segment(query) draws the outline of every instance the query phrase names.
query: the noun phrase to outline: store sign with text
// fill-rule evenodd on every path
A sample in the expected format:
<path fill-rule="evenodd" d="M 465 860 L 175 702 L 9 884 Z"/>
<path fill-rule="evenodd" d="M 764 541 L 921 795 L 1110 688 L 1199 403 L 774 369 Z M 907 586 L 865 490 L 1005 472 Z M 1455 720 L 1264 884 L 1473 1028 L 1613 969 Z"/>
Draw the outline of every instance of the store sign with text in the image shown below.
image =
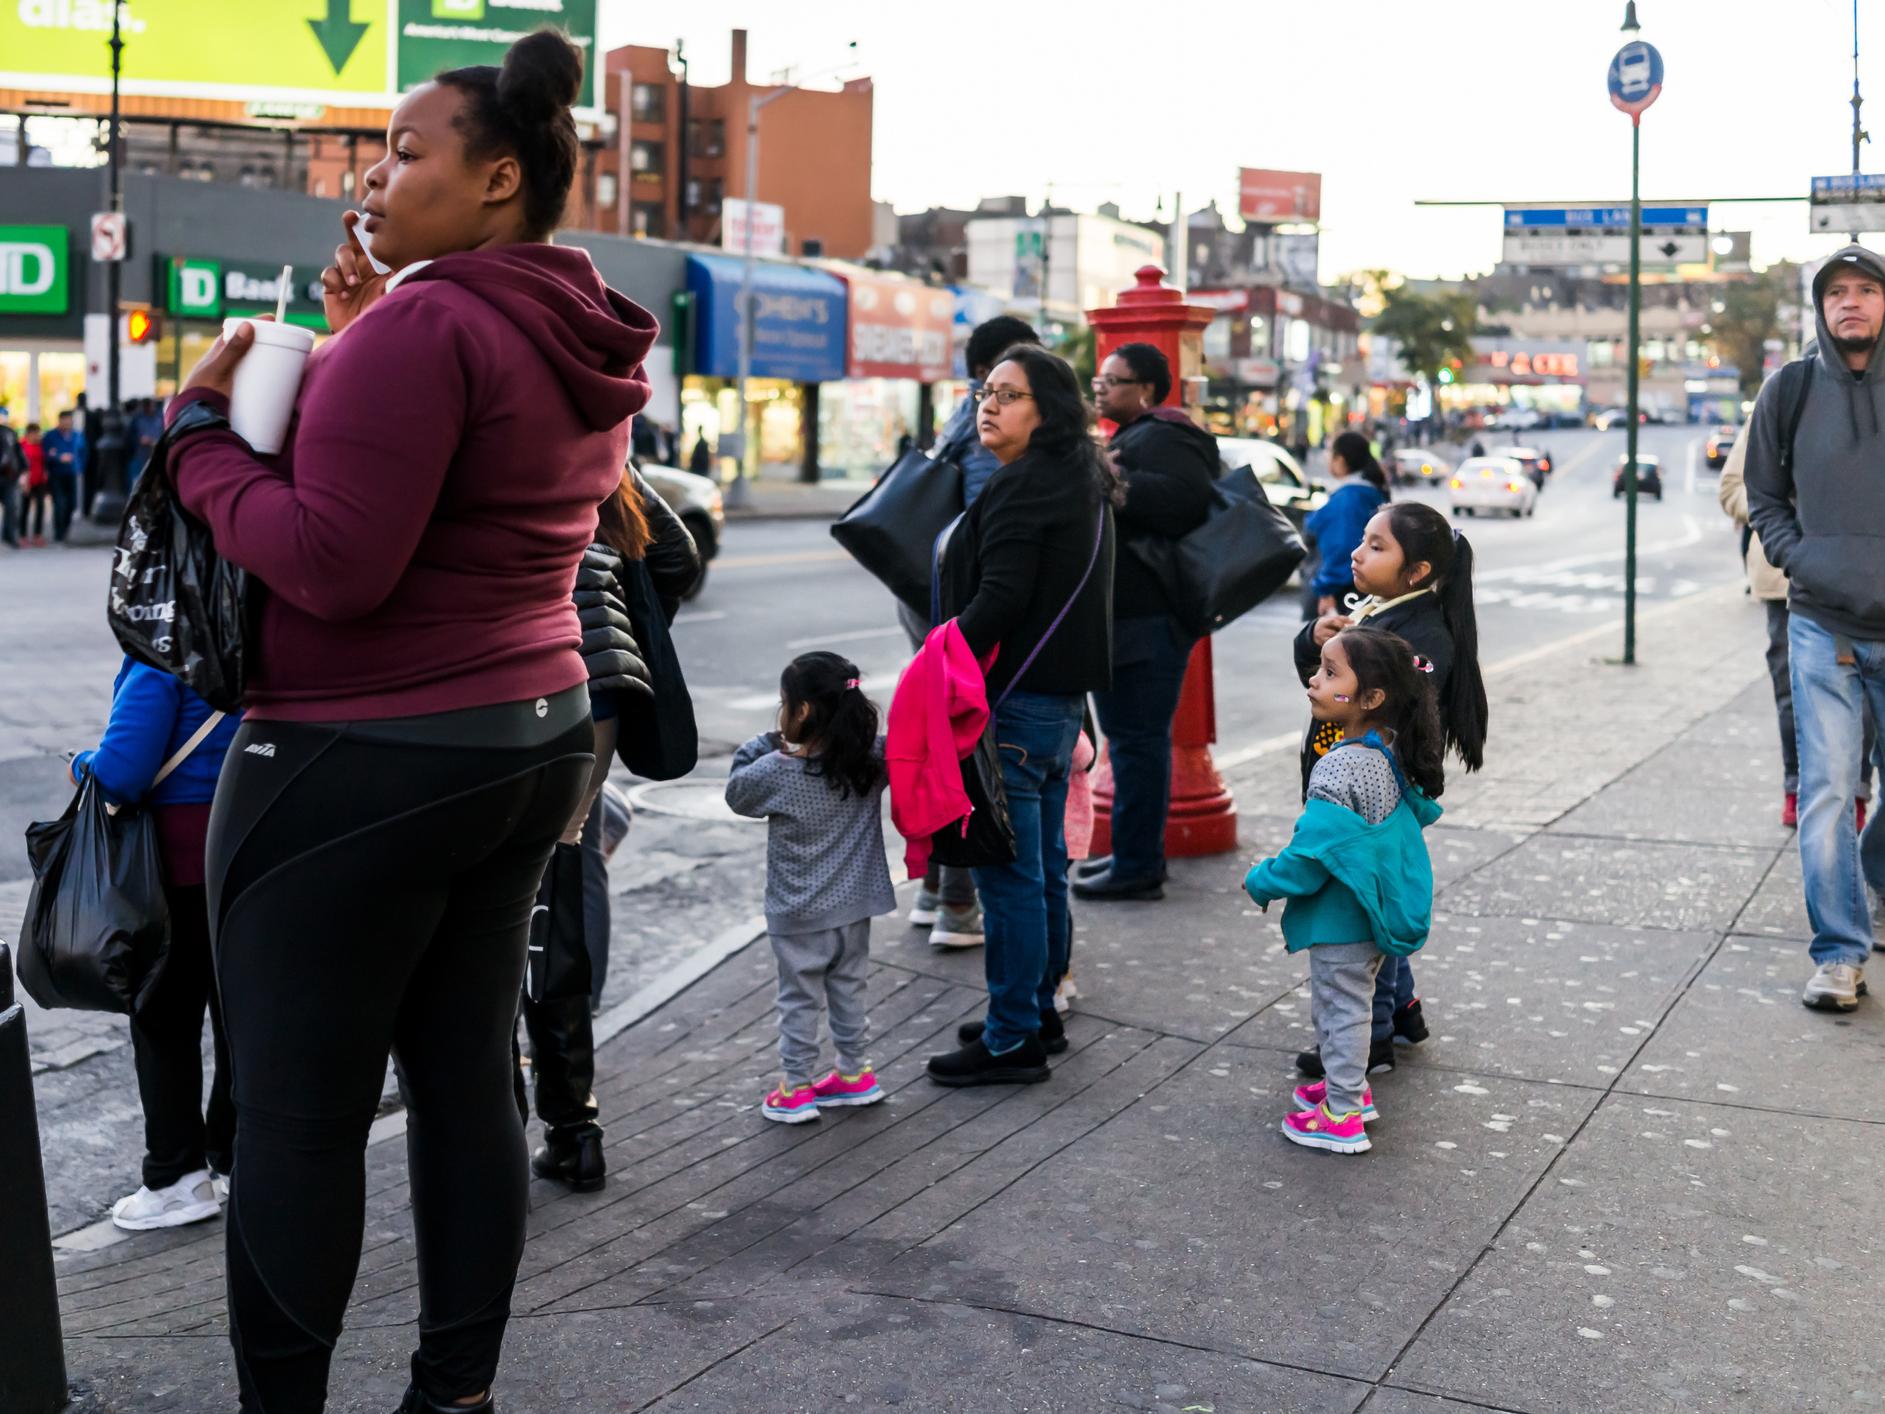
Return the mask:
<path fill-rule="evenodd" d="M 1315 222 L 1320 218 L 1321 177 L 1320 173 L 1240 168 L 1240 213 L 1245 220 L 1263 223 Z"/>
<path fill-rule="evenodd" d="M 951 377 L 953 320 L 956 300 L 949 290 L 866 273 L 847 266 L 837 271 L 848 284 L 849 349 L 848 372 L 851 377 L 875 377 L 933 382 Z"/>
<path fill-rule="evenodd" d="M 177 256 L 163 260 L 159 280 L 166 293 L 165 308 L 173 317 L 214 321 L 233 315 L 273 314 L 280 294 L 280 267 Z M 291 281 L 285 322 L 326 332 L 327 325 L 319 276 Z"/>
<path fill-rule="evenodd" d="M 51 225 L 0 225 L 0 314 L 37 315 L 64 315 L 70 308 L 69 271 L 69 239 L 66 227 Z"/>

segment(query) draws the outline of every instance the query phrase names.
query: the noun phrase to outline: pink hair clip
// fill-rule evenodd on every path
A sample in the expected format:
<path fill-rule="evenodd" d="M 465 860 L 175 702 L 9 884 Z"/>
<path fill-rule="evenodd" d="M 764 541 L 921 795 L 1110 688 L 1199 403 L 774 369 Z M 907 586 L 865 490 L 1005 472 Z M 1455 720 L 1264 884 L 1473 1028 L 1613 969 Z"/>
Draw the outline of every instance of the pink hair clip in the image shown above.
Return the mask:
<path fill-rule="evenodd" d="M 1419 655 L 1413 655 L 1413 666 L 1415 670 L 1424 674 L 1432 674 L 1435 670 L 1433 662 Z"/>
<path fill-rule="evenodd" d="M 861 680 L 858 678 L 851 678 L 846 681 L 845 686 L 847 690 L 859 689 Z"/>

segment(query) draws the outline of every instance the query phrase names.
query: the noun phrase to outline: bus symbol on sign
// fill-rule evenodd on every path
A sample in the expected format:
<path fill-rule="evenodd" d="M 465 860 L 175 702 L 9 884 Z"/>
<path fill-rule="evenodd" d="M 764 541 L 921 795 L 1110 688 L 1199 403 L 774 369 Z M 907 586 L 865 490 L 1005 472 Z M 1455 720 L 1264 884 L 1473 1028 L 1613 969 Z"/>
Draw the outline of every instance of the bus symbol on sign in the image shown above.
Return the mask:
<path fill-rule="evenodd" d="M 1663 88 L 1664 72 L 1662 58 L 1654 46 L 1641 41 L 1632 41 L 1621 48 L 1613 58 L 1608 70 L 1608 89 L 1613 106 L 1635 118 L 1655 102 Z"/>

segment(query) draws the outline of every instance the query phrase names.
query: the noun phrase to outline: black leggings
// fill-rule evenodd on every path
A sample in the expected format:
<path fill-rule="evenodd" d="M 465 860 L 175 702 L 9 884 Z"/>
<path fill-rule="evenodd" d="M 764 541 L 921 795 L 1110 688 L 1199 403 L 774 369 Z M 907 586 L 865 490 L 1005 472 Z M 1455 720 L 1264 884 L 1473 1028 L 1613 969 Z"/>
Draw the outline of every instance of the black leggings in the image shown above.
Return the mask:
<path fill-rule="evenodd" d="M 546 862 L 590 773 L 592 739 L 586 691 L 579 688 L 549 700 L 387 722 L 311 725 L 249 720 L 239 729 L 223 769 L 208 838 L 210 906 L 237 1110 L 237 1170 L 226 1220 L 230 1329 L 244 1409 L 279 1414 L 323 1409 L 329 1364 L 358 1267 L 364 1220 L 364 1150 L 391 1050 L 408 1108 L 407 1155 L 420 1280 L 419 1349 L 411 1361 L 414 1383 L 441 1403 L 484 1391 L 493 1380 L 524 1236 L 528 1177 L 524 1139 L 511 1091 L 511 1039 L 532 907 Z"/>

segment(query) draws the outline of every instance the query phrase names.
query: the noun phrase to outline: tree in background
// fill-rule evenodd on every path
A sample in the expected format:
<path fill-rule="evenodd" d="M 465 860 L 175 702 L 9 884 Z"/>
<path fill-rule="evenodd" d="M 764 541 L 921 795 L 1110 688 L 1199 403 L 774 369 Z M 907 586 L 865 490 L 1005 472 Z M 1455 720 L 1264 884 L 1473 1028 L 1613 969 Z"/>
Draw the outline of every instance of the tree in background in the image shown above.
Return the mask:
<path fill-rule="evenodd" d="M 1744 399 L 1753 399 L 1762 383 L 1766 340 L 1782 338 L 1780 311 L 1782 304 L 1796 299 L 1799 286 L 1799 266 L 1782 260 L 1746 280 L 1720 286 L 1708 327 L 1712 345 L 1723 363 L 1736 365 L 1739 373 L 1739 388 Z"/>
<path fill-rule="evenodd" d="M 1419 293 L 1402 285 L 1382 292 L 1382 309 L 1371 325 L 1374 332 L 1398 342 L 1400 359 L 1410 374 L 1432 385 L 1451 380 L 1441 376 L 1443 369 L 1449 369 L 1456 361 L 1463 365 L 1473 362 L 1472 338 L 1476 327 L 1476 304 L 1472 295 L 1461 292 Z"/>

